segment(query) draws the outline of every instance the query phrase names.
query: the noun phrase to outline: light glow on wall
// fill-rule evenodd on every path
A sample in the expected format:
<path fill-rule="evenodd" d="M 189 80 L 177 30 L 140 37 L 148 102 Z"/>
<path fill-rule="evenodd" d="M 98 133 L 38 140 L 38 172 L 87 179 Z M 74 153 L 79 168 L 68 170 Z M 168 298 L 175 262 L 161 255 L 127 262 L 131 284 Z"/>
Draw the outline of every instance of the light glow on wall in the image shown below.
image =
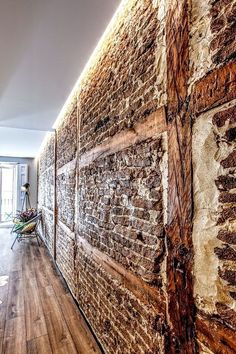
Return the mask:
<path fill-rule="evenodd" d="M 130 10 L 133 5 L 138 0 L 122 0 L 114 14 L 105 31 L 97 44 L 88 61 L 81 73 L 72 90 L 61 110 L 56 120 L 53 125 L 52 129 L 55 130 L 68 112 L 70 112 L 71 107 L 77 98 L 79 87 L 81 87 L 91 73 L 93 67 L 95 67 L 99 59 L 107 49 L 107 47 L 111 40 L 111 36 L 114 32 L 117 27 L 128 15 Z M 40 147 L 38 154 L 36 158 L 40 157 L 40 153 L 45 146 L 47 141 L 53 132 L 48 132 L 45 137 Z"/>
<path fill-rule="evenodd" d="M 85 81 L 89 74 L 91 69 L 94 67 L 106 49 L 110 38 L 111 34 L 119 23 L 127 16 L 128 11 L 132 6 L 136 0 L 122 0 L 120 4 L 114 14 L 105 31 L 99 41 L 88 61 L 75 84 L 68 98 L 62 108 L 56 120 L 53 125 L 53 129 L 57 128 L 59 123 L 70 109 L 70 107 L 74 100 L 76 99 L 80 85 Z"/>

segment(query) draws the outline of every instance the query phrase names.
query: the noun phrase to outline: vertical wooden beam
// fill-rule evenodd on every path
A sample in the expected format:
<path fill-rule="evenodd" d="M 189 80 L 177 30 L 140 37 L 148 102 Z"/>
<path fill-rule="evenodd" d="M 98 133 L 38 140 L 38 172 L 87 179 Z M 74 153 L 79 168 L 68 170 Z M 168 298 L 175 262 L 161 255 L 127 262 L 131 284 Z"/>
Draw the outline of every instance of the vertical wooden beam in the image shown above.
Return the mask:
<path fill-rule="evenodd" d="M 57 213 L 58 215 L 57 208 L 57 192 L 56 188 L 57 170 L 57 132 L 55 128 L 54 135 L 55 133 L 54 148 L 54 199 L 53 218 L 54 229 L 53 248 L 53 258 L 56 262 L 56 238 L 57 220 Z"/>
<path fill-rule="evenodd" d="M 76 175 L 75 196 L 75 215 L 74 219 L 75 225 L 75 231 L 74 229 L 75 235 L 74 256 L 74 278 L 75 294 L 77 294 L 77 289 L 78 283 L 76 263 L 77 259 L 78 247 L 78 233 L 79 235 L 78 228 L 78 202 L 79 204 L 78 197 L 79 177 L 79 169 L 80 149 L 80 119 L 79 92 L 77 87 L 76 94 L 76 109 L 77 128 L 76 145 L 77 143 L 76 150 L 76 160 L 75 171 Z"/>
<path fill-rule="evenodd" d="M 38 157 L 36 161 L 35 159 L 36 163 L 36 179 L 37 177 L 36 186 L 36 209 L 38 209 L 39 199 L 39 195 L 38 197 L 39 191 L 39 161 Z"/>
<path fill-rule="evenodd" d="M 169 174 L 168 204 L 167 237 L 167 246 L 168 250 L 167 265 L 168 316 L 171 334 L 168 350 L 169 353 L 196 353 L 195 328 L 195 315 L 193 295 L 193 289 L 192 268 L 193 262 L 192 239 L 192 206 L 193 202 L 192 197 L 191 142 L 191 117 L 188 111 L 188 90 L 189 68 L 189 45 L 188 4 L 187 0 L 174 0 L 169 3 L 167 15 L 166 30 L 167 72 L 167 93 L 168 97 L 167 110 L 168 138 L 168 146 L 169 160 L 168 164 Z"/>
<path fill-rule="evenodd" d="M 2 221 L 2 217 L 1 219 L 2 213 L 2 169 L 0 166 L 0 221 Z"/>

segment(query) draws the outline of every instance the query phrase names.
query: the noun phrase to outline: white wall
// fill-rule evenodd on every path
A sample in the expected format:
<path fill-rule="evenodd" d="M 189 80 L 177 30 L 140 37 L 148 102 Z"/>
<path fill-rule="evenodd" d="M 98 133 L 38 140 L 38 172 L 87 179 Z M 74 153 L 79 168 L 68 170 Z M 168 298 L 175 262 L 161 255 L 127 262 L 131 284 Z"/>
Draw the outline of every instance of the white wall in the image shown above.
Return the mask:
<path fill-rule="evenodd" d="M 30 199 L 32 207 L 36 207 L 37 205 L 37 164 L 36 159 L 30 158 L 26 158 L 10 157 L 0 156 L 0 162 L 14 162 L 22 164 L 27 164 L 28 166 L 28 181 L 30 184 Z"/>

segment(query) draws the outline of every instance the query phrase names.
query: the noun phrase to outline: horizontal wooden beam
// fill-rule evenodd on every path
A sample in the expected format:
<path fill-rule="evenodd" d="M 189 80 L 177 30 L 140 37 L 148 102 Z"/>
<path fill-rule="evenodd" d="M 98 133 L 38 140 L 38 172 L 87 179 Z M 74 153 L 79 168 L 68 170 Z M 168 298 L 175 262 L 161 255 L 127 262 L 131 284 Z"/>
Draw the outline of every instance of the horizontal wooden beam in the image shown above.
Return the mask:
<path fill-rule="evenodd" d="M 235 354 L 236 340 L 235 331 L 224 325 L 218 321 L 212 318 L 212 316 L 202 314 L 198 314 L 196 322 L 198 340 L 202 343 L 208 348 L 215 353 L 230 354 Z"/>
<path fill-rule="evenodd" d="M 40 177 L 44 175 L 44 174 L 50 170 L 54 170 L 54 161 L 53 164 L 47 167 L 44 171 L 40 173 Z"/>
<path fill-rule="evenodd" d="M 191 110 L 195 115 L 199 115 L 203 112 L 227 102 L 235 98 L 236 98 L 236 61 L 232 61 L 224 65 L 213 70 L 206 75 L 194 84 L 192 91 L 190 103 Z"/>
<path fill-rule="evenodd" d="M 65 232 L 67 236 L 69 236 L 72 240 L 75 239 L 75 234 L 74 232 L 70 230 L 71 229 L 60 220 L 58 218 L 57 223 L 57 225 L 60 226 L 61 229 Z"/>
<path fill-rule="evenodd" d="M 153 138 L 166 131 L 166 124 L 165 107 L 163 106 L 156 111 L 149 115 L 146 119 L 141 122 L 136 123 L 132 128 L 123 131 L 106 140 L 106 142 L 97 146 L 89 151 L 83 154 L 80 158 L 79 165 L 79 169 L 90 164 L 95 160 L 99 158 L 103 158 L 111 154 L 115 153 L 135 144 L 143 141 L 149 138 Z"/>
<path fill-rule="evenodd" d="M 52 215 L 54 214 L 54 210 L 52 210 L 48 208 L 45 206 L 41 206 L 41 210 L 42 209 Z"/>
<path fill-rule="evenodd" d="M 70 161 L 58 169 L 57 168 L 56 175 L 58 176 L 62 174 L 66 173 L 72 170 L 75 170 L 76 166 L 76 158 L 74 158 L 74 159 Z"/>
<path fill-rule="evenodd" d="M 163 315 L 165 314 L 166 300 L 164 296 L 157 288 L 150 285 L 135 275 L 105 254 L 89 244 L 84 238 L 78 236 L 77 238 L 78 246 L 82 248 L 97 264 L 101 265 L 112 278 L 115 279 L 127 289 L 131 292 L 141 301 L 147 305 L 153 304 L 159 313 Z"/>

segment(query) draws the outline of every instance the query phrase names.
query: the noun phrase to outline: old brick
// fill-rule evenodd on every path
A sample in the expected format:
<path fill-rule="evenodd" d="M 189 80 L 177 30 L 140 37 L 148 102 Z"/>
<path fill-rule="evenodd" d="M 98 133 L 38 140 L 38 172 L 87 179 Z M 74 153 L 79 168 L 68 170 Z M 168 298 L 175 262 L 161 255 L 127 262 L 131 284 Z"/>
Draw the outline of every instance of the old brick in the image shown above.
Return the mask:
<path fill-rule="evenodd" d="M 236 271 L 232 270 L 228 270 L 228 269 L 225 270 L 219 269 L 219 273 L 220 277 L 226 281 L 230 285 L 236 285 Z"/>
<path fill-rule="evenodd" d="M 149 304 L 148 306 L 138 300 L 124 288 L 124 285 L 118 283 L 108 275 L 102 267 L 96 263 L 81 250 L 79 250 L 77 262 L 77 270 L 79 275 L 78 290 L 78 301 L 84 312 L 102 342 L 106 351 L 110 352 L 112 348 L 121 348 L 123 353 L 126 346 L 132 345 L 132 350 L 139 353 L 139 348 L 153 348 L 153 352 L 160 352 L 160 340 L 156 334 L 157 328 L 152 326 L 163 327 L 163 317 L 159 315 L 155 308 Z M 127 334 L 127 328 L 131 328 L 136 329 L 132 332 L 133 340 L 129 330 Z M 146 328 L 144 335 L 143 331 L 143 327 L 144 323 Z M 100 301 L 96 301 L 99 297 Z"/>
<path fill-rule="evenodd" d="M 132 205 L 135 207 L 150 210 L 150 209 L 154 210 L 158 210 L 159 206 L 160 208 L 160 203 L 157 201 L 146 200 L 142 198 L 133 198 L 132 201 Z M 159 192 L 159 195 L 158 193 L 159 198 L 159 200 L 161 196 Z M 157 194 L 154 195 L 157 196 Z"/>
<path fill-rule="evenodd" d="M 223 191 L 230 190 L 236 188 L 236 178 L 232 176 L 228 175 L 220 175 L 215 182 L 219 190 L 225 190 Z"/>
<path fill-rule="evenodd" d="M 221 318 L 224 322 L 228 324 L 235 330 L 236 330 L 236 313 L 234 310 L 230 308 L 226 305 L 221 303 L 217 303 L 216 305 L 217 311 L 219 314 Z"/>
<path fill-rule="evenodd" d="M 79 222 L 78 229 L 80 236 L 125 266 L 146 279 L 146 271 L 150 280 L 152 271 L 154 271 L 157 252 L 150 252 L 151 261 L 142 261 L 144 247 L 149 241 L 152 246 L 160 247 L 159 237 L 163 237 L 162 192 L 160 187 L 161 179 L 161 173 L 159 166 L 163 153 L 162 149 L 161 138 L 148 140 L 101 159 L 95 161 L 88 166 L 81 169 L 78 187 L 79 199 L 79 205 L 78 218 Z M 159 198 L 155 200 L 148 200 L 150 192 L 156 190 L 157 186 L 159 192 L 154 196 Z M 108 234 L 105 230 L 111 230 Z M 148 163 L 143 163 L 146 159 Z"/>
<path fill-rule="evenodd" d="M 225 137 L 226 140 L 230 142 L 234 141 L 236 138 L 236 128 L 231 128 L 227 130 L 224 137 Z"/>
<path fill-rule="evenodd" d="M 77 226 L 76 232 L 94 247 L 113 258 L 122 266 L 129 269 L 148 282 L 156 281 L 156 286 L 162 286 L 159 262 L 164 261 L 158 257 L 159 253 L 154 250 L 159 247 L 158 236 L 162 237 L 164 227 L 162 217 L 144 226 L 144 230 L 131 230 L 133 206 L 131 200 L 131 196 L 138 200 L 145 200 L 147 205 L 151 208 L 162 210 L 162 193 L 159 193 L 158 200 L 148 201 L 149 189 L 146 183 L 147 176 L 156 174 L 155 190 L 160 183 L 160 170 L 158 166 L 161 160 L 161 142 L 158 143 L 159 151 L 152 150 L 157 144 L 156 140 L 151 139 L 135 146 L 96 161 L 87 167 L 78 170 L 78 188 L 76 192 L 76 176 L 74 168 L 61 172 L 56 178 L 57 190 L 58 218 L 56 240 L 57 264 L 73 293 L 79 301 L 86 316 L 93 325 L 104 347 L 108 350 L 112 348 L 124 348 L 128 344 L 136 351 L 151 348 L 155 351 L 159 351 L 161 340 L 153 335 L 142 333 L 143 326 L 138 323 L 137 318 L 142 323 L 146 323 L 147 333 L 153 331 L 150 318 L 157 315 L 155 310 L 140 303 L 133 294 L 129 294 L 119 283 L 112 280 L 100 266 L 96 266 L 88 255 L 83 253 L 78 247 L 72 233 L 67 234 L 68 229 L 73 230 L 74 226 L 75 210 L 78 211 Z M 46 233 L 50 247 L 53 253 L 53 218 L 50 223 L 45 216 L 47 228 L 51 227 Z M 57 169 L 66 165 L 73 155 L 71 149 L 69 153 L 62 153 Z M 142 223 L 149 214 L 141 201 L 142 208 L 135 209 L 136 215 Z M 137 334 L 134 338 L 127 334 L 127 326 L 134 328 Z M 60 135 L 64 130 L 67 140 L 71 135 L 67 132 L 68 127 L 67 123 L 61 129 Z M 91 133 L 89 128 L 85 136 L 87 140 Z M 100 126 L 96 133 L 100 132 L 106 127 Z M 156 236 L 148 234 L 147 229 L 152 231 Z M 145 196 L 140 194 L 140 190 L 145 191 Z M 61 223 L 67 225 L 65 229 L 61 227 Z M 69 141 L 59 143 L 65 146 Z M 75 207 L 76 197 L 78 201 L 77 209 Z M 144 250 L 145 244 L 151 247 Z M 132 299 L 132 307 L 128 306 Z"/>
<path fill-rule="evenodd" d="M 50 165 L 40 176 L 39 183 L 39 203 L 40 207 L 43 206 L 52 211 L 54 207 L 54 167 Z"/>
<path fill-rule="evenodd" d="M 229 293 L 231 297 L 235 300 L 236 300 L 236 292 L 231 292 Z"/>
<path fill-rule="evenodd" d="M 97 67 L 93 75 L 87 83 L 80 93 L 80 101 L 81 113 L 85 118 L 81 120 L 81 151 L 82 153 L 88 150 L 88 135 L 85 134 L 89 125 L 91 128 L 90 134 L 91 140 L 90 148 L 107 138 L 108 136 L 116 134 L 126 126 L 130 126 L 135 121 L 142 118 L 145 114 L 143 107 L 147 104 L 147 100 L 153 101 L 155 95 L 155 91 L 146 96 L 145 87 L 141 90 L 139 95 L 131 96 L 140 87 L 140 79 L 144 84 L 156 74 L 155 63 L 156 59 L 157 35 L 160 31 L 158 20 L 151 2 L 149 2 L 147 12 L 144 14 L 140 8 L 138 17 L 136 17 L 131 10 L 130 15 L 133 19 L 128 22 L 125 18 L 121 31 L 117 32 L 109 41 L 109 50 L 106 55 L 101 57 L 99 68 Z M 139 29 L 134 23 L 144 18 L 147 24 L 143 30 Z M 116 118 L 114 125 L 110 114 L 111 110 Z M 109 123 L 103 124 L 104 120 L 109 115 Z M 126 108 L 126 98 L 129 98 L 128 105 Z M 94 119 L 95 112 L 97 112 L 96 123 Z M 159 91 L 164 90 L 161 86 Z"/>
<path fill-rule="evenodd" d="M 185 337 L 193 339 L 192 314 L 195 321 L 194 303 L 191 296 L 192 288 L 192 250 L 196 252 L 195 245 L 191 246 L 192 234 L 192 223 L 195 219 L 191 212 L 192 208 L 191 169 L 191 135 L 187 136 L 185 126 L 191 131 L 191 119 L 205 111 L 211 116 L 212 108 L 220 107 L 212 120 L 212 128 L 216 138 L 218 153 L 212 158 L 227 157 L 220 163 L 225 169 L 215 182 L 220 194 L 216 212 L 219 224 L 214 226 L 217 230 L 224 224 L 225 229 L 214 235 L 224 243 L 214 249 L 215 240 L 211 239 L 208 256 L 200 259 L 211 259 L 221 266 L 219 273 L 221 280 L 213 273 L 220 291 L 213 295 L 209 301 L 215 305 L 214 321 L 218 321 L 225 328 L 235 326 L 234 313 L 224 303 L 217 303 L 217 296 L 226 290 L 225 299 L 236 299 L 234 288 L 236 284 L 234 261 L 235 256 L 236 233 L 231 231 L 236 217 L 235 197 L 236 179 L 235 175 L 236 157 L 234 147 L 236 132 L 236 107 L 222 110 L 222 104 L 232 105 L 232 101 L 235 97 L 235 1 L 225 0 L 211 0 L 206 6 L 195 1 L 192 8 L 186 11 L 189 15 L 189 34 L 187 22 L 179 23 L 179 29 L 168 40 L 171 44 L 166 53 L 166 34 L 173 30 L 166 22 L 166 10 L 178 20 L 178 11 L 171 13 L 172 1 L 159 12 L 159 1 L 128 1 L 130 7 L 113 27 L 107 37 L 105 46 L 77 92 L 70 107 L 57 128 L 57 142 L 56 160 L 54 155 L 55 135 L 51 136 L 41 153 L 39 165 L 39 204 L 43 209 L 43 229 L 44 239 L 52 254 L 56 245 L 56 262 L 103 347 L 106 353 L 127 354 L 148 354 L 169 352 L 176 353 L 186 349 L 184 345 Z M 180 155 L 175 146 L 168 153 L 169 172 L 168 184 L 176 178 L 185 182 L 168 187 L 170 197 L 182 195 L 176 208 L 187 215 L 176 230 L 177 221 L 173 218 L 173 228 L 166 231 L 172 233 L 173 238 L 166 240 L 163 204 L 163 138 L 151 138 L 115 152 L 80 165 L 80 156 L 94 148 L 126 129 L 133 133 L 135 125 L 167 102 L 167 113 L 172 108 L 176 114 L 176 102 L 166 92 L 166 77 L 171 80 L 178 107 L 190 108 L 191 116 L 181 114 L 176 120 L 178 124 L 170 131 L 171 123 L 168 118 L 168 130 L 169 148 L 175 131 L 177 144 L 183 147 Z M 177 314 L 166 311 L 166 297 L 182 305 L 181 313 L 190 315 L 181 322 L 191 324 L 184 327 L 178 338 L 173 335 L 182 325 Z M 177 267 L 172 275 L 168 273 L 168 290 L 166 286 L 165 256 L 168 256 L 167 269 Z M 56 244 L 54 246 L 54 201 L 57 205 Z M 189 163 L 188 172 L 177 167 L 181 165 L 178 156 Z M 192 77 L 187 65 L 197 66 L 196 77 Z M 197 24 L 192 16 L 197 10 L 202 15 Z M 209 311 L 203 293 L 202 302 L 204 311 Z M 173 285 L 180 289 L 180 296 L 176 299 Z M 172 203 L 168 207 L 168 219 L 172 219 Z M 227 156 L 221 153 L 221 145 L 231 153 Z M 180 236 L 189 247 L 176 242 Z M 170 154 L 178 164 L 171 167 Z M 196 52 L 196 45 L 201 47 L 201 40 L 205 49 Z M 192 313 L 186 310 L 189 300 Z M 204 346 L 208 347 L 208 339 L 204 339 Z M 174 80 L 169 72 L 176 73 Z M 163 291 L 165 299 L 160 299 Z M 182 191 L 186 186 L 188 193 Z M 199 68 L 196 62 L 201 61 Z M 179 42 L 184 45 L 175 46 Z M 212 340 L 217 342 L 218 336 Z M 188 267 L 184 269 L 185 261 Z"/>
<path fill-rule="evenodd" d="M 223 248 L 217 247 L 214 249 L 215 253 L 218 257 L 219 259 L 224 260 L 236 260 L 236 252 L 233 248 L 228 245 L 223 245 Z"/>
<path fill-rule="evenodd" d="M 217 238 L 224 242 L 226 242 L 230 244 L 236 245 L 236 233 L 234 232 L 230 232 L 226 230 L 220 230 L 217 236 Z"/>
<path fill-rule="evenodd" d="M 234 151 L 230 153 L 228 157 L 221 161 L 221 165 L 225 168 L 236 167 L 236 150 L 234 150 Z"/>
<path fill-rule="evenodd" d="M 113 223 L 116 224 L 121 224 L 123 226 L 129 226 L 129 218 L 124 216 L 113 216 L 112 219 Z"/>
<path fill-rule="evenodd" d="M 236 203 L 236 194 L 234 193 L 221 193 L 219 197 L 219 202 L 224 203 Z"/>
<path fill-rule="evenodd" d="M 212 58 L 215 63 L 220 63 L 235 56 L 235 37 L 236 33 L 235 20 L 235 6 L 234 2 L 228 3 L 220 1 L 212 5 L 210 12 L 212 16 L 211 21 L 211 29 L 214 34 L 213 39 L 211 42 L 211 48 L 214 52 Z"/>
<path fill-rule="evenodd" d="M 150 192 L 150 193 L 149 195 L 151 199 L 159 200 L 161 196 L 161 190 L 159 189 L 160 190 L 155 189 L 151 189 Z"/>
<path fill-rule="evenodd" d="M 236 4 L 233 4 L 231 8 L 227 11 L 227 22 L 230 24 L 235 25 L 236 19 Z"/>
<path fill-rule="evenodd" d="M 123 208 L 119 207 L 116 207 L 112 209 L 112 213 L 116 215 L 122 215 L 123 213 Z"/>
<path fill-rule="evenodd" d="M 214 124 L 218 127 L 223 127 L 227 121 L 231 124 L 235 123 L 236 121 L 236 106 L 230 108 L 229 109 L 218 112 L 214 115 L 212 120 L 213 124 Z"/>
<path fill-rule="evenodd" d="M 70 110 L 66 115 L 59 126 L 57 130 L 57 167 L 59 168 L 74 159 L 76 155 L 77 145 L 77 106 L 75 101 Z"/>
<path fill-rule="evenodd" d="M 217 64 L 222 62 L 226 59 L 231 59 L 235 57 L 235 48 L 234 37 L 230 37 L 229 39 L 225 39 L 225 43 L 227 41 L 227 45 L 225 44 L 212 56 L 213 61 Z M 227 36 L 227 35 L 228 34 L 224 35 Z M 234 36 L 236 35 L 235 33 Z"/>
<path fill-rule="evenodd" d="M 212 32 L 217 32 L 221 30 L 225 23 L 225 19 L 224 15 L 219 16 L 221 17 L 217 17 L 212 20 L 211 24 L 211 28 Z"/>
<path fill-rule="evenodd" d="M 74 230 L 75 212 L 75 195 L 76 175 L 75 170 L 73 170 L 66 173 L 60 174 L 62 175 L 57 176 L 56 182 L 57 184 L 57 197 L 58 217 L 60 221 L 61 221 L 69 228 L 73 231 Z"/>
<path fill-rule="evenodd" d="M 51 254 L 53 254 L 54 244 L 54 237 L 53 239 L 54 232 L 53 234 L 54 228 L 54 224 L 53 215 L 46 210 L 42 210 L 42 237 L 44 240 Z"/>
<path fill-rule="evenodd" d="M 132 216 L 137 218 L 145 220 L 149 220 L 150 216 L 147 210 L 143 210 L 135 209 L 132 214 Z"/>
<path fill-rule="evenodd" d="M 41 175 L 47 168 L 52 167 L 55 161 L 54 151 L 55 139 L 55 134 L 53 133 L 51 133 L 48 138 L 42 150 L 40 155 L 39 166 L 39 171 Z"/>
<path fill-rule="evenodd" d="M 225 6 L 226 6 L 231 3 L 231 0 L 215 0 L 217 1 L 212 1 L 212 5 L 210 9 L 210 13 L 213 18 L 217 16 L 221 11 L 223 7 L 224 10 Z"/>
<path fill-rule="evenodd" d="M 75 241 L 69 236 L 63 230 L 58 224 L 57 227 L 57 241 L 56 245 L 57 257 L 56 261 L 57 265 L 62 273 L 68 285 L 72 292 L 73 293 L 75 294 L 75 285 L 76 285 L 74 281 L 75 277 L 74 269 L 75 253 Z"/>
<path fill-rule="evenodd" d="M 218 224 L 222 224 L 228 220 L 231 221 L 236 220 L 236 207 L 228 207 L 230 208 L 226 208 L 221 211 L 220 216 L 218 219 Z"/>

